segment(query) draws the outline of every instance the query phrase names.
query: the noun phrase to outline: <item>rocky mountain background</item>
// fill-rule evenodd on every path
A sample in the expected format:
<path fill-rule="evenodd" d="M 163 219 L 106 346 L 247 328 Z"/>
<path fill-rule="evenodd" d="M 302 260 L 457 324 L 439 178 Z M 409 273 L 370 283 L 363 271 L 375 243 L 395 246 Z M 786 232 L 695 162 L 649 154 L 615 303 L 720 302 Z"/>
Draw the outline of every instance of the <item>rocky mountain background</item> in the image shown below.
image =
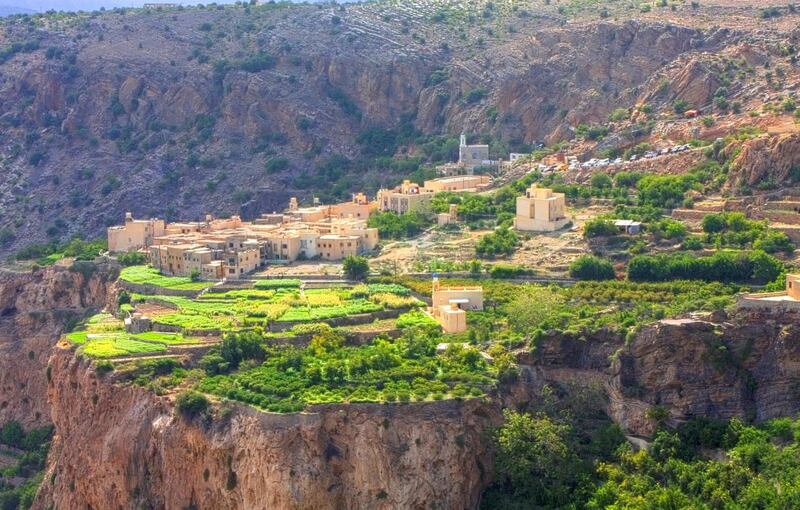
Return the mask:
<path fill-rule="evenodd" d="M 601 143 L 625 148 L 649 137 L 693 137 L 670 111 L 677 98 L 697 107 L 711 108 L 719 89 L 748 109 L 794 89 L 798 14 L 786 3 L 777 2 L 776 13 L 765 18 L 762 2 L 681 2 L 646 10 L 632 4 L 573 1 L 461 2 L 425 0 L 387 1 L 352 5 L 216 5 L 168 10 L 122 10 L 74 14 L 56 13 L 5 18 L 0 24 L 0 249 L 5 255 L 32 243 L 100 236 L 128 210 L 139 216 L 160 216 L 172 220 L 241 213 L 250 216 L 283 208 L 290 195 L 332 199 L 360 189 L 371 191 L 419 172 L 425 165 L 454 158 L 455 138 L 462 132 L 491 144 L 493 156 L 572 139 L 579 124 L 608 124 L 613 110 L 648 103 L 656 113 L 611 124 L 611 134 Z"/>

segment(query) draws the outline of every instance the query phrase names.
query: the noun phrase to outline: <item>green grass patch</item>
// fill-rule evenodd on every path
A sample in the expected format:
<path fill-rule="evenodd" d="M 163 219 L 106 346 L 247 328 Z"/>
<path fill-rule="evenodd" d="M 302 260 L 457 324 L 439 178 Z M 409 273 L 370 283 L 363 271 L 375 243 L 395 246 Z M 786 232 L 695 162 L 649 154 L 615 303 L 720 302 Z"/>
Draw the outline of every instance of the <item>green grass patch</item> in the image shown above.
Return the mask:
<path fill-rule="evenodd" d="M 200 281 L 194 282 L 188 277 L 177 277 L 162 275 L 157 269 L 147 266 L 131 266 L 122 269 L 120 276 L 121 280 L 136 284 L 147 284 L 159 287 L 178 290 L 201 290 L 211 286 L 213 283 Z"/>
<path fill-rule="evenodd" d="M 292 288 L 299 289 L 302 283 L 300 279 L 272 279 L 268 280 L 259 280 L 255 282 L 254 287 L 257 289 L 279 289 Z"/>
<path fill-rule="evenodd" d="M 164 352 L 168 349 L 165 344 L 148 342 L 134 339 L 127 335 L 122 334 L 107 338 L 90 339 L 82 348 L 85 355 L 96 358 L 110 358 L 136 354 Z"/>

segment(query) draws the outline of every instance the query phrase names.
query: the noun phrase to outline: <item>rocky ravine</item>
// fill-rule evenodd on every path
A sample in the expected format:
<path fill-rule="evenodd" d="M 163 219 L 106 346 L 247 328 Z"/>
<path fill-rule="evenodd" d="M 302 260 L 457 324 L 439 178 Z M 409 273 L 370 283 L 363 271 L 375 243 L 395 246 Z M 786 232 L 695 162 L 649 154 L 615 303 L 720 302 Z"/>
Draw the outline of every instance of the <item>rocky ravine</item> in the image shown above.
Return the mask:
<path fill-rule="evenodd" d="M 89 309 L 103 308 L 112 294 L 112 288 L 118 273 L 116 267 L 104 264 L 80 263 L 75 268 L 53 267 L 26 273 L 0 271 L 0 424 L 13 419 L 28 427 L 50 423 L 50 411 L 47 399 L 47 363 L 51 349 L 60 336 L 66 321 L 85 315 Z"/>
<path fill-rule="evenodd" d="M 76 358 L 70 349 L 57 349 L 52 359 L 53 376 L 49 391 L 57 433 L 50 460 L 50 468 L 34 508 L 90 508 L 101 509 L 143 508 L 166 509 L 194 508 L 211 509 L 392 509 L 464 509 L 477 507 L 481 491 L 489 481 L 492 462 L 485 435 L 486 428 L 500 421 L 498 406 L 478 400 L 450 401 L 412 405 L 367 405 L 323 406 L 309 413 L 282 415 L 262 413 L 239 405 L 216 415 L 212 421 L 189 420 L 176 414 L 169 400 L 134 386 L 121 387 L 105 383 L 86 362 Z"/>

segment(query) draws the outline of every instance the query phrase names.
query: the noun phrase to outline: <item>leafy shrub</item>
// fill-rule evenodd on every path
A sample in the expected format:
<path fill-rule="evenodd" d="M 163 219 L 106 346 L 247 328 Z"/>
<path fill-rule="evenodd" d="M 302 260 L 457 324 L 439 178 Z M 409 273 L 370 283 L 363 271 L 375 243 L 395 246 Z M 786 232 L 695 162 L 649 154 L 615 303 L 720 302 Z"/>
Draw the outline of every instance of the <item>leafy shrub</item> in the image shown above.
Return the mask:
<path fill-rule="evenodd" d="M 584 225 L 584 236 L 588 238 L 604 237 L 617 235 L 620 231 L 613 221 L 601 218 L 596 218 L 587 221 Z"/>
<path fill-rule="evenodd" d="M 476 246 L 476 256 L 483 258 L 492 258 L 503 255 L 507 256 L 512 254 L 519 242 L 519 240 L 515 232 L 507 228 L 500 228 L 492 233 L 483 236 L 478 242 Z"/>
<path fill-rule="evenodd" d="M 795 248 L 795 244 L 785 233 L 777 231 L 769 231 L 765 236 L 755 241 L 753 248 L 757 250 L 762 250 L 767 253 L 772 254 L 780 252 L 790 254 L 794 252 Z"/>
<path fill-rule="evenodd" d="M 265 168 L 268 173 L 273 174 L 288 170 L 290 163 L 288 159 L 284 157 L 278 157 L 276 158 L 272 158 L 266 163 Z"/>
<path fill-rule="evenodd" d="M 276 60 L 272 55 L 264 52 L 251 56 L 239 62 L 238 67 L 242 70 L 252 73 L 256 73 L 265 70 L 270 69 L 275 66 Z"/>
<path fill-rule="evenodd" d="M 581 280 L 609 280 L 615 278 L 615 272 L 611 263 L 607 260 L 591 255 L 584 255 L 575 260 L 570 266 L 569 271 L 571 277 Z"/>
<path fill-rule="evenodd" d="M 139 252 L 128 252 L 117 256 L 117 259 L 122 266 L 126 267 L 131 266 L 142 265 L 146 263 L 147 259 L 146 254 Z"/>
<path fill-rule="evenodd" d="M 465 104 L 473 104 L 478 102 L 484 99 L 488 94 L 488 90 L 481 88 L 471 90 L 464 96 L 464 100 Z"/>
<path fill-rule="evenodd" d="M 510 264 L 494 264 L 489 271 L 490 277 L 496 279 L 511 279 L 521 277 L 530 274 L 529 270 L 521 266 Z"/>
<path fill-rule="evenodd" d="M 177 396 L 176 401 L 176 407 L 179 412 L 188 417 L 191 418 L 195 417 L 206 412 L 210 405 L 208 398 L 204 395 L 195 391 L 184 391 Z"/>
<path fill-rule="evenodd" d="M 581 138 L 585 138 L 589 140 L 601 140 L 609 133 L 610 129 L 606 126 L 596 125 L 580 124 L 576 129 L 576 135 Z"/>
<path fill-rule="evenodd" d="M 430 222 L 425 216 L 418 212 L 414 211 L 402 215 L 398 215 L 392 212 L 384 212 L 371 215 L 368 221 L 368 226 L 372 228 L 377 228 L 381 238 L 392 239 L 404 239 L 418 235 Z"/>

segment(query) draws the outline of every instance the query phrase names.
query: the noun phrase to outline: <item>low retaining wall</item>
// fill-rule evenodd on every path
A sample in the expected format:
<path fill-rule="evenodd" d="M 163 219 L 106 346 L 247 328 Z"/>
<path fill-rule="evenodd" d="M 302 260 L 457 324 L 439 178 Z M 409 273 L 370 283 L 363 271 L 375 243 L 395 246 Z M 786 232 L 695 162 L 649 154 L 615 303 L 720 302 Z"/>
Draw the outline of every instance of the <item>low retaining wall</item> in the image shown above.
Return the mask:
<path fill-rule="evenodd" d="M 346 339 L 348 344 L 357 345 L 366 345 L 379 336 L 387 336 L 393 339 L 399 338 L 402 334 L 402 330 L 395 328 L 384 331 L 374 331 L 362 332 L 344 331 Z"/>
<path fill-rule="evenodd" d="M 350 326 L 365 324 L 378 320 L 396 318 L 400 315 L 409 311 L 412 308 L 399 308 L 363 314 L 354 315 L 324 320 L 316 321 L 326 323 L 333 327 Z M 310 321 L 303 321 L 281 322 L 274 321 L 269 324 L 269 331 L 274 332 L 281 332 L 289 330 L 296 325 L 304 324 L 308 324 Z"/>
<path fill-rule="evenodd" d="M 800 301 L 790 300 L 767 300 L 763 298 L 772 297 L 785 296 L 786 292 L 774 292 L 772 293 L 750 294 L 743 294 L 738 296 L 736 306 L 740 309 L 746 309 L 764 311 L 768 311 L 775 313 L 796 312 L 800 311 Z"/>
<path fill-rule="evenodd" d="M 698 222 L 702 220 L 707 214 L 711 213 L 707 211 L 696 210 L 692 209 L 673 209 L 671 216 L 673 219 L 680 220 Z"/>

